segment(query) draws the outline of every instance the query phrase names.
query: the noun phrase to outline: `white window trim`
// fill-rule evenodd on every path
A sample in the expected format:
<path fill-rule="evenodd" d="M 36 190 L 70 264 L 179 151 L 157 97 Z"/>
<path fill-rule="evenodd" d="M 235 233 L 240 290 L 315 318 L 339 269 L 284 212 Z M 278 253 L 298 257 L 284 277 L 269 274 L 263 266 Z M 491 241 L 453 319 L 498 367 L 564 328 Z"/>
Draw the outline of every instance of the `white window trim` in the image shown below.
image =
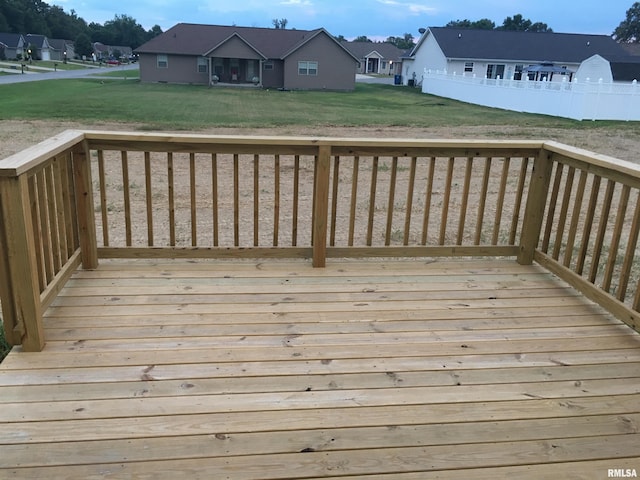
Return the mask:
<path fill-rule="evenodd" d="M 298 61 L 298 75 L 303 76 L 318 76 L 318 61 Z M 309 68 L 313 65 L 316 68 Z M 310 73 L 313 69 L 314 73 Z"/>
<path fill-rule="evenodd" d="M 156 58 L 157 68 L 168 68 L 168 55 L 164 54 L 157 54 L 157 60 Z"/>

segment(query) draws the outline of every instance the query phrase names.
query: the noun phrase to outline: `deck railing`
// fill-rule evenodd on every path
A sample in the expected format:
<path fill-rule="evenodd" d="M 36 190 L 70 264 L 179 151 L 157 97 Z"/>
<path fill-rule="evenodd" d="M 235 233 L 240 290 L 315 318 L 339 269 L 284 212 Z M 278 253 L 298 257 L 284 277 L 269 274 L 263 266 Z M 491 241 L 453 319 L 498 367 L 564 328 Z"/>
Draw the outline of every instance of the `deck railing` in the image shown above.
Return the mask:
<path fill-rule="evenodd" d="M 2 276 L 1 295 L 7 339 L 27 350 L 40 350 L 44 344 L 41 321 L 42 312 L 81 262 L 84 268 L 96 268 L 99 258 L 192 258 L 293 257 L 312 258 L 314 266 L 323 267 L 328 257 L 512 256 L 525 265 L 536 260 L 637 329 L 640 316 L 638 232 L 640 224 L 640 167 L 554 143 L 530 141 L 441 141 L 255 137 L 231 137 L 70 131 L 0 162 Z"/>

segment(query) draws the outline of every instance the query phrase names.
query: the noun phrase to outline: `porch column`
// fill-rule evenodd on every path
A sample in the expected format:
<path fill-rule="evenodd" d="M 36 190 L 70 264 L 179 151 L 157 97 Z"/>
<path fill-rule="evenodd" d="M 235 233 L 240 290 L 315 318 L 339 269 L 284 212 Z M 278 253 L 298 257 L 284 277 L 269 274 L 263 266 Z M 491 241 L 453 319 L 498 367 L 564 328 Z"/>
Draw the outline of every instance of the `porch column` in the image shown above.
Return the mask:
<path fill-rule="evenodd" d="M 260 58 L 259 63 L 259 84 L 262 88 L 263 84 L 263 64 L 264 60 Z"/>

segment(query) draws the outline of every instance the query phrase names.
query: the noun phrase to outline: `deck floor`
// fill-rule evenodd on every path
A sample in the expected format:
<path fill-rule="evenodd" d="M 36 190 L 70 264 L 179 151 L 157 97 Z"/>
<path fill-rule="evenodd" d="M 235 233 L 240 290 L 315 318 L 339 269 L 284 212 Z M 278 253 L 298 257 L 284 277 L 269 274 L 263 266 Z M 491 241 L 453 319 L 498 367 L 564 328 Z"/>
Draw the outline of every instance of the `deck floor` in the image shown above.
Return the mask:
<path fill-rule="evenodd" d="M 0 366 L 0 478 L 29 479 L 145 478 L 268 479 L 334 478 L 385 479 L 608 478 L 608 469 L 640 469 L 640 336 L 538 266 L 522 266 L 508 260 L 330 261 L 326 269 L 313 269 L 307 261 L 267 262 L 103 261 L 97 271 L 77 271 L 45 315 L 47 345 L 42 353 L 25 353 L 15 348 Z"/>

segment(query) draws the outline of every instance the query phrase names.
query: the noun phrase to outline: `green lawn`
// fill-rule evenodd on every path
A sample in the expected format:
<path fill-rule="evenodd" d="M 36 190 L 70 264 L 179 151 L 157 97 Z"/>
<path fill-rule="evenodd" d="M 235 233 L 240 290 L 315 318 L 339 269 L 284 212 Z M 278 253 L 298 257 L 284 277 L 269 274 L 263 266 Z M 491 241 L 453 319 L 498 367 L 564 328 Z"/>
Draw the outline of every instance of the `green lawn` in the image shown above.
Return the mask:
<path fill-rule="evenodd" d="M 17 119 L 49 119 L 99 123 L 103 121 L 138 123 L 149 129 L 174 129 L 195 130 L 212 126 L 249 127 L 270 127 L 295 125 L 316 126 L 409 126 L 414 127 L 480 125 L 512 125 L 563 128 L 592 128 L 592 125 L 607 126 L 607 122 L 580 122 L 539 115 L 534 115 L 487 108 L 423 94 L 417 89 L 384 85 L 357 84 L 355 92 L 287 91 L 183 85 L 155 84 L 106 77 L 103 79 L 56 80 L 0 85 L 0 96 L 3 100 L 3 107 L 0 111 L 0 120 Z M 608 122 L 618 128 L 631 125 L 620 122 Z M 123 75 L 122 71 L 113 71 L 113 76 Z"/>

